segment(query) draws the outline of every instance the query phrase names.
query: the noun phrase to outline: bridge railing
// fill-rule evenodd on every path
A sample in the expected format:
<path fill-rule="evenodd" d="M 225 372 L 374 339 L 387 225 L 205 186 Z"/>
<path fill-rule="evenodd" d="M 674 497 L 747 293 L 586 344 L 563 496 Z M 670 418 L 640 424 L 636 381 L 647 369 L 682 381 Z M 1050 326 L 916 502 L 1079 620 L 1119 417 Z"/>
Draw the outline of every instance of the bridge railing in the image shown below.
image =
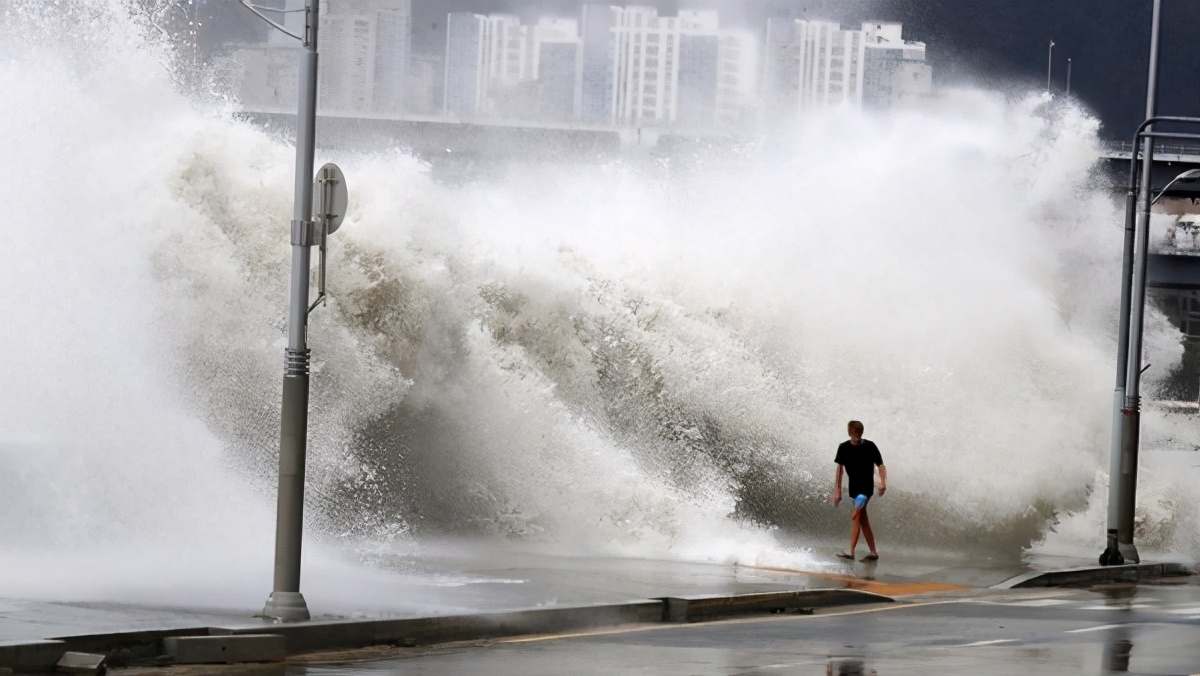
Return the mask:
<path fill-rule="evenodd" d="M 1158 155 L 1200 156 L 1200 146 L 1170 145 L 1156 144 L 1154 152 Z M 1112 154 L 1134 155 L 1134 144 L 1127 142 L 1111 142 L 1106 145 L 1107 151 Z M 1140 154 L 1140 147 L 1137 152 Z"/>

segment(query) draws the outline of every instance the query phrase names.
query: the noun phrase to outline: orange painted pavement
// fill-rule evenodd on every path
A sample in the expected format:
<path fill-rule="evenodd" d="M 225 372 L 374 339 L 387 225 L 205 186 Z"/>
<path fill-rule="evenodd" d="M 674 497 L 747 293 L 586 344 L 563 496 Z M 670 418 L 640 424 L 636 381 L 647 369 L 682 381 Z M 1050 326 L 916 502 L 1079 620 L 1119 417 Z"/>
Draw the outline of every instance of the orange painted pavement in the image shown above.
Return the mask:
<path fill-rule="evenodd" d="M 891 583 L 875 581 L 847 575 L 765 566 L 743 566 L 745 568 L 774 572 L 796 574 L 831 580 L 840 582 L 845 588 L 864 591 L 889 596 L 907 596 L 948 591 L 968 590 L 970 586 L 938 582 L 909 582 Z"/>

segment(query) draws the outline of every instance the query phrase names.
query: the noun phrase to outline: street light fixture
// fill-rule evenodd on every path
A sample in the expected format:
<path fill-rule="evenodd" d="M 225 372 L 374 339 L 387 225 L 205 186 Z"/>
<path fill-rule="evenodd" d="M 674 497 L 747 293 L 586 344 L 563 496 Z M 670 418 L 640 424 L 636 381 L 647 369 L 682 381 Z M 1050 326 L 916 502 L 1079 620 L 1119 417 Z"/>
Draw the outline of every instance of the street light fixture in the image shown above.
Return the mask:
<path fill-rule="evenodd" d="M 308 420 L 310 351 L 307 347 L 308 316 L 325 298 L 326 239 L 340 226 L 346 210 L 347 198 L 344 175 L 336 165 L 323 166 L 314 184 L 315 126 L 318 78 L 318 42 L 319 0 L 305 0 L 303 9 L 288 10 L 254 5 L 248 0 L 239 0 L 242 5 L 276 29 L 301 42 L 304 48 L 300 66 L 297 126 L 294 207 L 290 230 L 292 250 L 290 295 L 282 397 L 278 495 L 273 589 L 261 615 L 279 621 L 302 621 L 311 618 L 306 602 L 299 590 Z M 263 14 L 267 11 L 283 13 L 304 12 L 304 32 L 298 36 Z M 318 299 L 309 305 L 312 246 L 319 246 L 320 261 Z M 313 213 L 314 191 L 318 197 L 317 214 Z"/>
<path fill-rule="evenodd" d="M 1185 171 L 1174 178 L 1155 196 L 1151 202 L 1152 206 L 1158 202 L 1176 183 L 1190 183 L 1200 181 L 1200 168 L 1196 168 Z"/>
<path fill-rule="evenodd" d="M 1048 57 L 1047 80 L 1046 89 L 1048 94 L 1051 90 L 1052 65 L 1053 61 L 1053 49 L 1055 45 L 1054 40 L 1049 40 Z"/>
<path fill-rule="evenodd" d="M 1140 425 L 1140 377 L 1142 373 L 1142 346 L 1149 236 L 1150 210 L 1157 200 L 1150 197 L 1155 140 L 1161 138 L 1200 140 L 1200 133 L 1158 132 L 1154 125 L 1161 123 L 1200 125 L 1199 117 L 1156 117 L 1158 71 L 1161 49 L 1162 0 L 1154 0 L 1153 6 L 1145 120 L 1138 128 L 1134 137 L 1127 194 L 1116 386 L 1114 390 L 1112 435 L 1110 457 L 1107 546 L 1099 558 L 1100 565 L 1118 565 L 1127 561 L 1141 562 L 1133 538 Z M 1171 182 L 1193 180 L 1193 174 L 1185 172 Z M 1141 180 L 1139 189 L 1138 177 L 1138 147 L 1141 146 Z"/>

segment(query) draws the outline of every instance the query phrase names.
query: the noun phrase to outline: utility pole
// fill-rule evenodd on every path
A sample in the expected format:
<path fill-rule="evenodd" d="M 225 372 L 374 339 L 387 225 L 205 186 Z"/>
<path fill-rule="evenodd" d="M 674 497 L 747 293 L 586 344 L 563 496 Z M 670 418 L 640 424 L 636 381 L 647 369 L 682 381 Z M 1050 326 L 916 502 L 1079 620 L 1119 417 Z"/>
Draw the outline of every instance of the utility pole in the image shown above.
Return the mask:
<path fill-rule="evenodd" d="M 1147 135 L 1143 140 L 1140 190 L 1136 192 L 1131 188 L 1127 195 L 1125 236 L 1116 384 L 1114 392 L 1113 431 L 1111 445 L 1107 539 L 1107 547 L 1100 559 L 1100 564 L 1107 565 L 1141 561 L 1133 540 L 1138 447 L 1140 431 L 1140 385 L 1147 254 L 1154 139 Z M 1154 0 L 1147 90 L 1146 119 L 1155 118 L 1161 41 L 1161 18 L 1162 0 Z M 1137 163 L 1138 153 L 1135 147 L 1130 161 Z"/>
<path fill-rule="evenodd" d="M 1067 58 L 1067 64 L 1068 68 L 1067 71 L 1066 88 L 1065 92 L 1067 97 L 1069 98 L 1071 93 L 1072 62 L 1072 58 Z"/>
<path fill-rule="evenodd" d="M 250 0 L 239 0 L 241 5 L 277 30 L 302 43 L 304 50 L 300 62 L 293 220 L 290 229 L 292 252 L 287 342 L 282 393 L 278 496 L 273 589 L 260 616 L 280 621 L 302 621 L 311 618 L 306 602 L 299 590 L 300 579 L 309 392 L 309 351 L 307 347 L 308 315 L 326 300 L 326 269 L 328 236 L 340 228 L 348 207 L 348 194 L 345 178 L 340 168 L 331 163 L 322 167 L 314 182 L 315 128 L 318 76 L 318 56 L 317 43 L 319 0 L 305 0 L 304 10 L 291 10 L 253 5 Z M 265 15 L 263 11 L 283 13 L 304 11 L 304 32 L 298 35 Z M 309 305 L 311 246 L 319 246 L 318 298 Z M 315 192 L 319 200 L 315 211 L 313 204 Z"/>
<path fill-rule="evenodd" d="M 318 28 L 319 0 L 305 0 L 305 26 L 302 41 L 304 49 L 300 63 L 294 205 L 291 233 L 292 252 L 287 347 L 285 351 L 285 369 L 283 381 L 276 539 L 273 591 L 266 602 L 262 615 L 281 621 L 309 620 L 309 610 L 300 590 L 301 553 L 308 416 L 310 351 L 307 347 L 307 327 L 310 274 L 311 246 L 319 242 L 312 218 L 318 64 Z"/>
<path fill-rule="evenodd" d="M 1053 61 L 1053 49 L 1055 45 L 1054 40 L 1049 40 L 1048 59 L 1047 78 L 1046 89 L 1048 94 L 1051 90 L 1052 65 Z"/>

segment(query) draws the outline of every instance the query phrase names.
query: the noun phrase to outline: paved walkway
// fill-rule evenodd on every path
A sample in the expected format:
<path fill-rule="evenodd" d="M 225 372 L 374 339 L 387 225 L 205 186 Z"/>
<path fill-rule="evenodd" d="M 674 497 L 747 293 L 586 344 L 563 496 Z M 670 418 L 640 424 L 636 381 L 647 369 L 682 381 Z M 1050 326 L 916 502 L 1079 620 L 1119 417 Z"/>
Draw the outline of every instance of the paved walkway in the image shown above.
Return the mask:
<path fill-rule="evenodd" d="M 511 550 L 494 550 L 474 555 L 467 548 L 438 555 L 380 560 L 377 565 L 394 571 L 397 583 L 379 591 L 383 598 L 374 607 L 354 613 L 331 613 L 309 598 L 314 620 L 353 617 L 409 617 L 618 602 L 667 596 L 732 594 L 818 588 L 849 587 L 893 596 L 970 587 L 987 587 L 1024 571 L 1019 565 L 995 565 L 991 562 L 899 553 L 888 554 L 878 564 L 819 562 L 810 570 L 611 558 L 575 558 Z M 0 642 L 7 642 L 113 632 L 205 626 L 243 627 L 263 623 L 253 616 L 261 610 L 261 599 L 248 599 L 245 607 L 220 609 L 145 606 L 128 602 L 50 602 L 34 599 L 0 599 Z"/>

